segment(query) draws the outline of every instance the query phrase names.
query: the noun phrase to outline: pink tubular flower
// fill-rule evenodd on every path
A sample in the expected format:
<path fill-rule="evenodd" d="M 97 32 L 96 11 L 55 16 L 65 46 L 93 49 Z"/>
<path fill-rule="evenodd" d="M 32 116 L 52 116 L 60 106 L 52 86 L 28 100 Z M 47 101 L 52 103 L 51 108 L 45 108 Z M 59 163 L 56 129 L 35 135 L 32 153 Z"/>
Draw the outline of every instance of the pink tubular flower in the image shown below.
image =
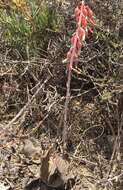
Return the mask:
<path fill-rule="evenodd" d="M 79 7 L 76 7 L 74 13 L 74 14 L 77 19 L 80 15 L 80 11 Z"/>
<path fill-rule="evenodd" d="M 87 14 L 87 9 L 85 5 L 85 3 L 86 2 L 82 1 L 81 7 L 81 11 L 85 17 L 86 15 L 87 17 L 88 12 Z"/>
<path fill-rule="evenodd" d="M 87 26 L 87 20 L 85 16 L 83 15 L 81 19 L 81 23 L 84 30 Z"/>
<path fill-rule="evenodd" d="M 87 10 L 87 15 L 89 18 L 93 18 L 93 13 L 91 9 L 87 6 L 86 8 Z"/>
<path fill-rule="evenodd" d="M 77 29 L 78 31 L 79 39 L 82 41 L 86 40 L 85 39 L 85 31 L 82 27 L 78 27 Z"/>

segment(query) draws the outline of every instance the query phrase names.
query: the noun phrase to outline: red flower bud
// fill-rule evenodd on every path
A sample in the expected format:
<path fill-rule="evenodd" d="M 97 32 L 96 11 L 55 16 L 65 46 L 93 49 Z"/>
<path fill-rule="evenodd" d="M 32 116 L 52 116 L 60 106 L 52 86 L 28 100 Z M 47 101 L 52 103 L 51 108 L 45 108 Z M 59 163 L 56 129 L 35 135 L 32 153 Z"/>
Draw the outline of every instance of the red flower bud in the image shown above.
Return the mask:
<path fill-rule="evenodd" d="M 87 26 L 87 21 L 85 17 L 86 16 L 82 16 L 82 18 L 81 23 L 83 28 L 86 28 Z"/>
<path fill-rule="evenodd" d="M 81 10 L 84 16 L 87 16 L 87 12 L 88 14 L 86 7 L 84 3 L 84 0 L 81 6 Z"/>
<path fill-rule="evenodd" d="M 87 15 L 89 18 L 93 18 L 93 13 L 91 9 L 87 6 Z"/>
<path fill-rule="evenodd" d="M 78 27 L 77 31 L 78 33 L 78 37 L 79 35 L 80 40 L 84 41 L 85 39 L 85 31 L 82 27 Z"/>
<path fill-rule="evenodd" d="M 79 39 L 78 39 L 76 44 L 76 48 L 79 49 L 80 49 L 82 45 Z"/>
<path fill-rule="evenodd" d="M 74 45 L 74 42 L 76 37 L 76 33 L 74 33 L 70 40 L 72 45 Z"/>
<path fill-rule="evenodd" d="M 80 6 L 84 7 L 85 5 L 85 0 L 82 0 L 81 4 L 83 4 Z"/>
<path fill-rule="evenodd" d="M 80 7 L 76 7 L 74 13 L 74 14 L 76 18 L 77 21 L 79 17 L 80 16 L 80 12 L 81 12 L 79 8 Z"/>
<path fill-rule="evenodd" d="M 78 24 L 80 16 L 76 16 L 76 21 Z"/>

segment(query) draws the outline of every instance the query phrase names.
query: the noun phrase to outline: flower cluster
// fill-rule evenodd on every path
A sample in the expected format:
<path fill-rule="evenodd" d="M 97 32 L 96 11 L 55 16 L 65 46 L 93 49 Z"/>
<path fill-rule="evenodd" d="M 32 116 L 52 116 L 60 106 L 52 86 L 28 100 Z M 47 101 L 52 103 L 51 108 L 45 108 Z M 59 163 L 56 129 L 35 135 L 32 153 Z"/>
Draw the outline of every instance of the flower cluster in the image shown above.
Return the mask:
<path fill-rule="evenodd" d="M 77 26 L 77 28 L 74 34 L 72 35 L 71 40 L 71 47 L 68 52 L 67 55 L 67 59 L 70 63 L 69 65 L 69 69 L 72 69 L 73 65 L 74 62 L 78 62 L 78 53 L 82 46 L 82 42 L 86 39 L 85 38 L 89 31 L 90 32 L 92 33 L 93 31 L 94 22 L 93 13 L 91 9 L 87 5 L 86 7 L 85 2 L 86 1 L 82 0 L 81 5 L 75 8 L 74 15 L 76 20 Z"/>

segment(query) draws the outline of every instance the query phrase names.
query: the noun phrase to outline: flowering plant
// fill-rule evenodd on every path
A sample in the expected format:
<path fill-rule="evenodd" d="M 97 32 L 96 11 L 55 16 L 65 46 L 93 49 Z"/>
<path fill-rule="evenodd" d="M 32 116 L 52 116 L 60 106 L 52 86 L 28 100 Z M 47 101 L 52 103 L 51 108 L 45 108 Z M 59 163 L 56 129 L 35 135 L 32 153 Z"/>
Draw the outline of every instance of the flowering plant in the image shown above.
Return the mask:
<path fill-rule="evenodd" d="M 71 77 L 71 73 L 73 66 L 73 64 L 78 62 L 78 56 L 82 46 L 82 43 L 85 39 L 86 35 L 90 32 L 92 33 L 93 32 L 94 20 L 93 13 L 89 6 L 85 5 L 85 0 L 82 0 L 80 6 L 77 6 L 75 9 L 74 14 L 76 21 L 76 25 L 77 27 L 75 32 L 72 36 L 70 42 L 71 40 L 71 47 L 68 52 L 67 55 L 67 61 L 69 61 L 68 72 L 67 86 L 66 99 L 65 103 L 64 120 L 64 125 L 63 136 L 63 140 L 64 144 L 66 144 L 67 138 L 67 122 L 68 106 L 70 99 L 70 89 Z"/>

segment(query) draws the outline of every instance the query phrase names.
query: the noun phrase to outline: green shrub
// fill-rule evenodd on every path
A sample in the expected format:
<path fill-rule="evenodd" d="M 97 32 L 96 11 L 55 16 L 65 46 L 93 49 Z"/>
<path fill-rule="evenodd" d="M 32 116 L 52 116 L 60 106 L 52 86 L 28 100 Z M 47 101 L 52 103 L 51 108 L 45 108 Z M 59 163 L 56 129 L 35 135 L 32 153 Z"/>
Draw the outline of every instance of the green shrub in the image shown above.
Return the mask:
<path fill-rule="evenodd" d="M 27 1 L 21 0 L 12 0 L 10 4 L 9 3 L 9 8 L 5 8 L 0 9 L 0 24 L 3 30 L 3 37 L 6 43 L 12 47 L 17 48 L 21 53 L 25 53 L 27 45 L 29 46 L 29 49 L 34 51 L 34 44 L 37 44 L 36 41 L 38 42 L 39 38 L 43 38 L 45 37 L 40 35 L 46 30 L 49 29 L 53 31 L 58 31 L 60 28 L 61 22 L 61 18 L 58 14 L 56 10 L 56 8 L 54 8 L 53 3 L 51 4 L 52 1 L 48 2 L 49 1 L 41 1 L 39 4 L 39 1 L 33 0 L 25 0 Z"/>

